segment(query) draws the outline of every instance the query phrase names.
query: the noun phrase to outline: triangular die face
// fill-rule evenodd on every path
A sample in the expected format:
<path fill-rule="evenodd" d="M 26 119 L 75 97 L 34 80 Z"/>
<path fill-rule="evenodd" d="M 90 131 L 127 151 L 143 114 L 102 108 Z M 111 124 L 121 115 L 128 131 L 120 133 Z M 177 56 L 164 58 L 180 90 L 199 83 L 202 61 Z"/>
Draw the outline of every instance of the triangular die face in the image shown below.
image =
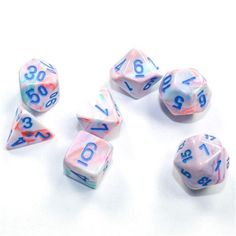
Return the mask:
<path fill-rule="evenodd" d="M 15 118 L 12 127 L 9 137 L 7 141 L 7 149 L 9 150 L 26 146 L 38 143 L 52 139 L 54 136 L 52 133 L 36 120 L 36 118 L 34 117 L 28 112 L 21 107 L 20 106 L 17 110 Z"/>
<path fill-rule="evenodd" d="M 98 96 L 89 104 L 90 106 L 85 108 L 85 110 L 78 113 L 77 115 L 78 119 L 84 122 L 98 121 L 102 122 L 115 123 L 120 123 L 122 120 L 121 114 L 108 89 L 105 88 L 100 90 Z"/>
<path fill-rule="evenodd" d="M 141 79 L 156 73 L 158 72 L 158 68 L 151 59 L 152 58 L 147 57 L 143 52 L 135 49 L 132 49 L 132 50 L 128 52 L 126 56 L 120 60 L 120 62 L 115 65 L 114 70 L 115 72 L 119 74 L 123 77 L 134 79 Z"/>

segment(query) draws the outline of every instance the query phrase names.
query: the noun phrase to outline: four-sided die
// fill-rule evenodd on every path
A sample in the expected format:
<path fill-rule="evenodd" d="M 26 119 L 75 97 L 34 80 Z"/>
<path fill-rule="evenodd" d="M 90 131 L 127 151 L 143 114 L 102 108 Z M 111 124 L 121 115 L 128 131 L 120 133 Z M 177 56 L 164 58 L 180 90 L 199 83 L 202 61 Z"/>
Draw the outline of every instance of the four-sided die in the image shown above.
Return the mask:
<path fill-rule="evenodd" d="M 103 176 L 109 166 L 110 166 L 113 148 L 108 142 L 100 138 L 89 133 L 84 131 L 80 131 L 72 145 L 69 149 L 65 157 L 64 162 L 64 171 L 66 175 L 79 182 L 91 188 L 96 188 L 102 179 Z"/>
<path fill-rule="evenodd" d="M 92 100 L 88 107 L 86 105 L 86 109 L 82 111 L 82 108 L 80 111 L 77 115 L 79 122 L 83 129 L 90 133 L 102 138 L 108 135 L 109 134 L 117 127 L 122 123 L 122 116 L 108 89 L 104 88 L 99 91 L 99 93 L 97 97 Z"/>
<path fill-rule="evenodd" d="M 195 190 L 204 188 L 208 186 L 218 184 L 224 181 L 229 167 L 229 157 L 225 149 L 217 138 L 211 135 L 205 134 L 201 134 L 203 135 L 198 135 L 188 138 L 181 143 L 178 149 L 177 154 L 175 158 L 174 163 L 182 178 L 185 185 L 191 189 Z"/>
<path fill-rule="evenodd" d="M 197 70 L 193 69 L 185 69 L 181 70 L 174 70 L 166 74 L 163 78 L 159 88 L 160 94 L 160 98 L 165 105 L 168 109 L 173 115 L 188 115 L 196 113 L 201 112 L 207 107 L 211 97 L 211 93 L 207 84 L 206 80 Z"/>
<path fill-rule="evenodd" d="M 34 144 L 52 139 L 54 136 L 50 131 L 37 121 L 35 117 L 25 110 L 23 107 L 19 106 L 16 112 L 13 124 L 7 142 L 7 150 L 23 147 L 25 146 Z"/>
<path fill-rule="evenodd" d="M 115 66 L 111 68 L 110 72 L 111 80 L 132 97 L 138 99 L 151 92 L 151 87 L 159 81 L 162 77 L 159 72 L 159 68 L 155 65 L 153 61 L 142 52 L 133 48 L 127 55 L 120 60 Z"/>
<path fill-rule="evenodd" d="M 41 60 L 36 59 L 32 59 L 23 66 L 20 71 L 20 84 L 21 96 L 23 101 L 26 106 L 35 111 L 40 112 L 45 112 L 52 108 L 57 102 L 59 98 L 59 87 L 57 71 L 52 65 Z"/>

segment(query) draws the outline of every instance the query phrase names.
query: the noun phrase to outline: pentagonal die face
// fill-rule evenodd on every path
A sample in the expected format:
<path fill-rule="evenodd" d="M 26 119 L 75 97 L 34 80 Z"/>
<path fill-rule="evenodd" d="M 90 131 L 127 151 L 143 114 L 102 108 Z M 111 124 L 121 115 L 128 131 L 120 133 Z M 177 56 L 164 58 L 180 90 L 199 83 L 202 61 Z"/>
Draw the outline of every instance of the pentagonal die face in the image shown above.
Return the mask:
<path fill-rule="evenodd" d="M 52 65 L 41 60 L 33 59 L 27 63 L 21 68 L 20 73 L 20 86 L 22 99 L 25 105 L 31 109 L 38 112 L 45 112 L 52 108 L 57 102 L 59 98 L 59 87 L 57 71 Z"/>
<path fill-rule="evenodd" d="M 155 65 L 153 61 L 142 52 L 135 49 L 133 49 L 113 67 L 110 69 L 111 80 L 132 97 L 137 99 L 142 97 L 146 95 L 151 92 L 151 89 L 162 77 L 159 72 L 159 68 Z"/>
<path fill-rule="evenodd" d="M 206 109 L 209 103 L 211 97 L 211 93 L 207 84 L 206 80 L 197 70 L 193 69 L 185 69 L 183 70 L 175 70 L 168 73 L 163 77 L 160 87 L 159 92 L 160 90 L 160 98 L 162 101 L 173 115 L 190 115 L 196 113 L 201 112 Z"/>
<path fill-rule="evenodd" d="M 229 158 L 227 153 L 225 149 L 217 138 L 211 135 L 205 134 L 191 137 L 183 141 L 180 145 L 178 149 L 176 157 L 174 163 L 181 176 L 184 183 L 191 189 L 195 190 L 204 188 L 208 186 L 218 184 L 224 181 L 229 165 Z"/>

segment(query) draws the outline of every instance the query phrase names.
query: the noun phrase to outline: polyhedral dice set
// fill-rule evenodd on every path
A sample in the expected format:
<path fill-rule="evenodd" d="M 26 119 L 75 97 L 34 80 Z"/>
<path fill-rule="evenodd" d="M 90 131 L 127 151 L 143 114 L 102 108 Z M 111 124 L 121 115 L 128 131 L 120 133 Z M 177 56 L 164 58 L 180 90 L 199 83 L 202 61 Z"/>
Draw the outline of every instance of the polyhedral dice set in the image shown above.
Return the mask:
<path fill-rule="evenodd" d="M 139 99 L 150 93 L 155 89 L 157 84 L 161 80 L 159 88 L 160 100 L 173 116 L 180 116 L 193 115 L 205 111 L 209 104 L 211 97 L 211 93 L 206 80 L 197 70 L 192 68 L 186 69 L 178 69 L 167 72 L 163 77 L 159 71 L 159 68 L 150 57 L 146 56 L 141 50 L 132 49 L 110 69 L 110 77 L 112 82 L 132 98 Z M 72 144 L 65 155 L 64 162 L 64 173 L 69 177 L 93 189 L 97 188 L 110 164 L 111 164 L 113 149 L 112 145 L 104 139 L 121 126 L 123 119 L 117 105 L 114 100 L 110 92 L 107 88 L 103 88 L 98 93 L 95 98 L 88 103 L 85 110 L 80 109 L 77 113 L 77 118 L 81 128 Z M 38 143 L 52 139 L 54 135 L 38 121 L 31 111 L 43 113 L 50 110 L 58 102 L 59 96 L 59 89 L 58 76 L 56 68 L 47 62 L 37 59 L 33 59 L 24 65 L 20 71 L 20 88 L 23 105 L 19 106 L 16 112 L 12 127 L 7 142 L 7 149 L 11 150 L 29 145 Z M 188 138 L 181 142 L 174 161 L 174 165 L 179 173 L 184 184 L 189 188 L 193 190 L 197 190 L 221 183 L 225 180 L 229 166 L 229 156 L 219 140 L 214 136 L 207 134 L 200 134 Z"/>

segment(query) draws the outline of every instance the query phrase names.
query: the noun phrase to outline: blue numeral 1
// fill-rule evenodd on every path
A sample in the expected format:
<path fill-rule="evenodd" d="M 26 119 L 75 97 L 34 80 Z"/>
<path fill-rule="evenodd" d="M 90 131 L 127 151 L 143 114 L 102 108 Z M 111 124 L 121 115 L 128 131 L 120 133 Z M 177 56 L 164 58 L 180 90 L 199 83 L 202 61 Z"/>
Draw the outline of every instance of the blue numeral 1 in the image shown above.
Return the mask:
<path fill-rule="evenodd" d="M 109 116 L 108 109 L 102 109 L 100 106 L 96 105 L 94 106 L 104 114 L 107 116 Z"/>
<path fill-rule="evenodd" d="M 96 131 L 105 131 L 109 130 L 108 126 L 104 123 L 101 125 L 104 127 L 92 127 L 91 130 Z"/>
<path fill-rule="evenodd" d="M 217 163 L 215 170 L 215 171 L 219 171 L 218 170 L 222 162 L 221 160 L 218 160 Z"/>
<path fill-rule="evenodd" d="M 125 84 L 129 90 L 130 91 L 134 90 L 133 89 L 125 80 L 124 82 Z"/>
<path fill-rule="evenodd" d="M 190 82 L 196 79 L 196 77 L 193 77 L 184 81 L 182 81 L 183 84 L 190 85 Z"/>

